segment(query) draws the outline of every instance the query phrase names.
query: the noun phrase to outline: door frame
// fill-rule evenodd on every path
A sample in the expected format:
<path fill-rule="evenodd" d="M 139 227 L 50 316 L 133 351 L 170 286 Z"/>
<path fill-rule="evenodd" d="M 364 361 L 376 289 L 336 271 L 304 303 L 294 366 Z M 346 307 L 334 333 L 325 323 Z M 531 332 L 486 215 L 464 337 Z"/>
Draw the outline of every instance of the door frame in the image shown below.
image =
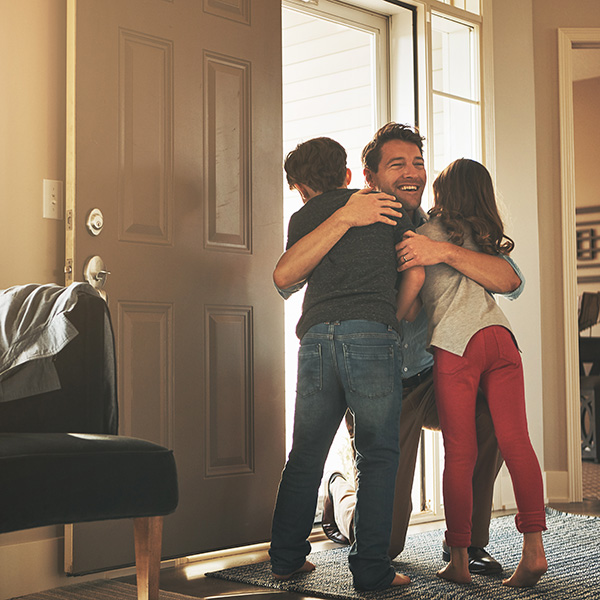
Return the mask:
<path fill-rule="evenodd" d="M 577 281 L 576 261 L 576 210 L 574 137 L 572 50 L 584 48 L 600 48 L 600 28 L 558 28 L 559 115 L 560 139 L 562 251 L 563 304 L 564 308 L 564 346 L 567 455 L 568 498 L 570 502 L 579 502 L 583 501 L 582 482 L 579 364 L 578 358 Z"/>

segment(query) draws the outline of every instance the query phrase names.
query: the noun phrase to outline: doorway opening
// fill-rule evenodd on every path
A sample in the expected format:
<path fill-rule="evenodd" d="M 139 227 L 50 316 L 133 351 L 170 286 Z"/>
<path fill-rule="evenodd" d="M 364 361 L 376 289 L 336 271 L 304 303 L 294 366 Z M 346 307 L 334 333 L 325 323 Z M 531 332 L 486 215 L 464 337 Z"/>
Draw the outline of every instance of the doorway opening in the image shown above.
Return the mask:
<path fill-rule="evenodd" d="M 598 440 L 600 425 L 600 364 L 597 358 L 600 347 L 600 313 L 600 252 L 597 245 L 600 235 L 600 205 L 597 200 L 597 191 L 600 181 L 593 158 L 597 137 L 600 130 L 600 113 L 596 100 L 600 87 L 600 46 L 590 47 L 586 44 L 583 48 L 575 47 L 571 48 L 572 66 L 574 170 L 575 178 L 575 209 L 577 277 L 580 383 L 581 446 L 582 464 L 582 496 L 583 500 L 600 499 L 600 455 Z"/>
<path fill-rule="evenodd" d="M 284 156 L 299 143 L 315 137 L 326 136 L 336 140 L 347 150 L 348 166 L 352 172 L 351 188 L 361 188 L 365 186 L 360 160 L 362 148 L 382 121 L 387 118 L 387 65 L 385 61 L 385 50 L 387 46 L 387 18 L 350 9 L 331 2 L 321 1 L 317 11 L 285 4 L 282 10 L 283 58 L 283 152 Z M 289 454 L 292 439 L 297 369 L 298 340 L 295 334 L 295 326 L 300 316 L 304 289 L 287 299 L 285 307 L 286 449 Z M 340 470 L 348 479 L 353 479 L 353 456 L 348 433 L 343 421 L 331 449 L 325 467 L 325 474 Z M 290 190 L 284 180 L 284 227 L 286 231 L 290 216 L 303 205 L 297 192 Z"/>
<path fill-rule="evenodd" d="M 445 165 L 461 156 L 483 160 L 480 40 L 481 16 L 477 1 L 461 7 L 461 17 L 457 18 L 456 8 L 446 10 L 438 3 L 391 0 L 354 0 L 354 6 L 326 0 L 315 2 L 283 0 L 282 16 L 283 38 L 283 156 L 300 142 L 318 136 L 328 136 L 340 142 L 347 150 L 349 168 L 354 172 L 350 188 L 364 187 L 360 155 L 363 147 L 381 125 L 390 120 L 417 125 L 426 139 L 426 154 L 430 183 Z M 443 468 L 443 447 L 439 432 L 424 431 L 412 489 L 413 522 L 443 518 L 441 475 Z M 287 448 L 289 453 L 293 426 L 298 342 L 294 332 L 301 310 L 303 292 L 298 292 L 286 301 L 286 408 Z M 353 459 L 346 430 L 343 422 L 326 464 L 324 481 L 333 469 L 353 477 Z M 284 228 L 287 232 L 289 217 L 303 205 L 297 192 L 284 192 Z M 425 193 L 422 204 L 427 211 L 430 194 Z"/>

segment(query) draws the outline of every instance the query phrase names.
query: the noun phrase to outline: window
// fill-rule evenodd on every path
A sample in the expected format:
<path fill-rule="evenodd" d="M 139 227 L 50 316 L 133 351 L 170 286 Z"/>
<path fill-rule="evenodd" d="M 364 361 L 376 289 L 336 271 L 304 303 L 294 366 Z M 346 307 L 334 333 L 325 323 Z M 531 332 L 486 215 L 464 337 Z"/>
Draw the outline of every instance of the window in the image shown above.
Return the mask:
<path fill-rule="evenodd" d="M 433 168 L 428 169 L 431 182 L 443 168 L 456 158 L 465 157 L 481 160 L 481 111 L 479 95 L 480 85 L 479 80 L 477 31 L 474 25 L 462 23 L 438 14 L 433 14 L 431 18 L 431 57 L 432 134 L 429 142 L 433 148 Z"/>

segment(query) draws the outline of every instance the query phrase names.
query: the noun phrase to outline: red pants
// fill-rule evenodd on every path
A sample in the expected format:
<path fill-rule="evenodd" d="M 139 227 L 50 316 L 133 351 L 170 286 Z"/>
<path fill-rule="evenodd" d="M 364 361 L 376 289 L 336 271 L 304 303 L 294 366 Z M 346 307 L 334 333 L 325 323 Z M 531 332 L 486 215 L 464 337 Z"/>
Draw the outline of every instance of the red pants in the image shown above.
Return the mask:
<path fill-rule="evenodd" d="M 477 456 L 477 443 L 475 417 L 477 391 L 480 387 L 487 400 L 494 425 L 499 448 L 510 473 L 517 503 L 516 527 L 522 533 L 546 530 L 541 470 L 529 438 L 526 418 L 523 373 L 520 355 L 510 332 L 502 326 L 491 326 L 481 330 L 472 337 L 462 357 L 435 347 L 434 383 L 437 407 L 444 440 L 445 460 L 443 483 L 444 502 L 447 528 L 446 541 L 451 547 L 467 547 L 471 545 L 472 483 L 473 471 Z"/>

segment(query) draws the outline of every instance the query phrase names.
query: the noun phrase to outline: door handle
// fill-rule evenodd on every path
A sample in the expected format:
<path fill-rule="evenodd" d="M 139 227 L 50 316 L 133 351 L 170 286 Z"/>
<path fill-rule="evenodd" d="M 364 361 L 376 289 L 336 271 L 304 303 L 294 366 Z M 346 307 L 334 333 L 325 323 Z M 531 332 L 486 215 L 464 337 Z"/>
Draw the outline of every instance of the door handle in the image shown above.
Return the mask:
<path fill-rule="evenodd" d="M 106 268 L 103 259 L 99 256 L 94 256 L 89 258 L 88 258 L 84 266 L 83 273 L 85 280 L 104 297 L 106 293 L 100 290 L 105 287 L 107 276 L 111 273 Z"/>

